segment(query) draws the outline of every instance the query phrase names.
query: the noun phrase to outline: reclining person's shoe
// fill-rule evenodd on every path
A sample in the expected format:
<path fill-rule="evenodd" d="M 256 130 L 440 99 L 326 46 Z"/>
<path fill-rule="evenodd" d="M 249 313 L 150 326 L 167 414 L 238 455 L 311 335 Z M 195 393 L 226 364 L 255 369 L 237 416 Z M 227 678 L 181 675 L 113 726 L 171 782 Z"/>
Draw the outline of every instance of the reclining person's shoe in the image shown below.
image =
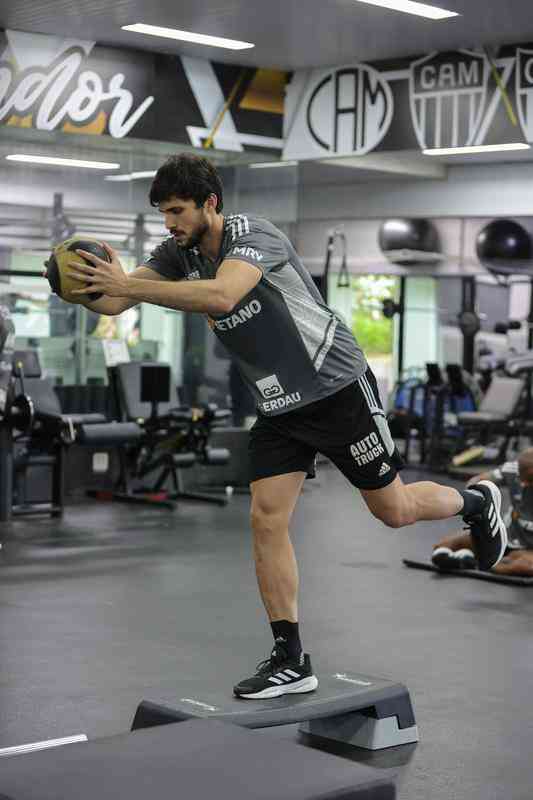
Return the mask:
<path fill-rule="evenodd" d="M 473 570 L 477 568 L 477 562 L 474 554 L 471 549 L 464 548 L 454 551 L 450 548 L 443 546 L 439 546 L 432 552 L 431 560 L 434 566 L 441 570 L 446 571 Z"/>
<path fill-rule="evenodd" d="M 471 549 L 464 548 L 454 552 L 454 556 L 460 570 L 473 570 L 477 569 L 477 564 L 475 556 Z"/>
<path fill-rule="evenodd" d="M 448 547 L 441 546 L 434 549 L 431 558 L 432 564 L 439 569 L 446 570 L 456 570 L 460 568 L 460 565 L 455 556 L 455 552 Z"/>

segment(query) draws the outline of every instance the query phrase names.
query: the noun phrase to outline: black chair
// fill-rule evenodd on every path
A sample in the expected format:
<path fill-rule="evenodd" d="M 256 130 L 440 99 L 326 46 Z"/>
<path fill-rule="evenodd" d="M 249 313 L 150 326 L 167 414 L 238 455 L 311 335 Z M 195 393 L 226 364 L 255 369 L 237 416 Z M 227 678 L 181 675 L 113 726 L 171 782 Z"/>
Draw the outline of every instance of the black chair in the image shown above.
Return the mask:
<path fill-rule="evenodd" d="M 524 381 L 520 378 L 498 376 L 493 378 L 491 384 L 483 398 L 477 411 L 458 413 L 458 423 L 470 434 L 474 433 L 485 444 L 494 433 L 501 433 L 510 438 L 513 432 L 512 426 L 516 422 L 525 387 Z"/>
<path fill-rule="evenodd" d="M 425 407 L 424 416 L 427 435 L 426 450 L 426 463 L 428 468 L 437 471 L 444 471 L 448 468 L 450 459 L 457 451 L 458 442 L 462 440 L 463 432 L 459 420 L 462 414 L 476 413 L 476 399 L 471 387 L 467 382 L 464 371 L 459 364 L 447 364 L 445 368 L 445 379 L 437 363 L 426 363 L 428 378 L 425 393 Z"/>
<path fill-rule="evenodd" d="M 497 376 L 492 379 L 490 386 L 485 394 L 477 411 L 462 412 L 457 415 L 458 423 L 462 431 L 462 437 L 457 443 L 456 451 L 451 461 L 450 474 L 456 474 L 461 477 L 479 472 L 493 464 L 501 464 L 505 459 L 511 439 L 526 431 L 527 421 L 524 416 L 524 397 L 526 382 L 520 378 Z"/>
<path fill-rule="evenodd" d="M 14 400 L 10 413 L 2 420 L 2 446 L 0 454 L 2 479 L 0 489 L 0 521 L 6 521 L 13 516 L 47 513 L 54 517 L 62 516 L 64 509 L 65 487 L 65 451 L 73 442 L 90 445 L 105 443 L 110 446 L 133 441 L 141 435 L 137 425 L 126 425 L 108 421 L 103 414 L 64 414 L 51 380 L 43 376 L 37 351 L 27 350 L 13 353 L 11 383 Z M 37 502 L 28 499 L 29 470 L 49 470 L 50 480 L 50 498 Z"/>
<path fill-rule="evenodd" d="M 202 492 L 189 491 L 184 488 L 182 470 L 193 467 L 197 462 L 206 465 L 220 465 L 228 462 L 231 453 L 225 448 L 212 448 L 209 443 L 212 427 L 230 419 L 231 412 L 210 407 L 199 409 L 181 406 L 169 365 L 156 362 L 131 362 L 118 365 L 109 369 L 110 384 L 121 419 L 138 423 L 143 431 L 143 437 L 135 451 L 123 452 L 121 466 L 122 495 L 119 499 L 174 506 L 171 501 L 184 499 L 226 505 L 228 497 Z M 140 481 L 157 472 L 152 486 L 133 489 L 134 483 Z M 165 488 L 170 481 L 171 491 Z"/>

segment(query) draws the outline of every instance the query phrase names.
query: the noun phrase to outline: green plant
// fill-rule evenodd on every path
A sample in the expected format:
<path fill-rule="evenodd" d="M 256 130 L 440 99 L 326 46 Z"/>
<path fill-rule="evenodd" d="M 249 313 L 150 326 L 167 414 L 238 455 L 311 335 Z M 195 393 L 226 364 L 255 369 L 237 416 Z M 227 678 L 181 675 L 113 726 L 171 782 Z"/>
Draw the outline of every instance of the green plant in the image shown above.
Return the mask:
<path fill-rule="evenodd" d="M 373 311 L 362 309 L 354 309 L 352 316 L 352 330 L 364 352 L 370 356 L 380 354 L 391 354 L 393 345 L 393 337 L 392 322 L 384 317 L 378 318 Z"/>

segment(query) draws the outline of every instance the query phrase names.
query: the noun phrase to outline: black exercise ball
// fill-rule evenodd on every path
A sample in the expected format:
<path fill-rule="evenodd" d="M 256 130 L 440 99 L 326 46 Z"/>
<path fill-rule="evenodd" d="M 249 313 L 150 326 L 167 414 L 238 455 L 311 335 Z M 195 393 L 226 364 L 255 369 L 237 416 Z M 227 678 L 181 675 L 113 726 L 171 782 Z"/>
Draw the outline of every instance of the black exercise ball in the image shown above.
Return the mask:
<path fill-rule="evenodd" d="M 516 221 L 508 219 L 499 219 L 491 222 L 479 232 L 476 242 L 476 253 L 482 265 L 491 272 L 497 275 L 506 275 L 526 272 L 530 274 L 533 266 L 532 261 L 532 250 L 531 239 L 527 231 Z"/>
<path fill-rule="evenodd" d="M 69 277 L 68 273 L 73 270 L 67 265 L 72 261 L 93 266 L 90 262 L 79 255 L 75 251 L 80 249 L 93 254 L 106 261 L 110 262 L 110 257 L 101 243 L 95 239 L 72 237 L 57 245 L 54 249 L 50 257 L 45 263 L 47 277 L 52 291 L 64 300 L 73 303 L 82 303 L 87 300 L 94 301 L 102 297 L 101 293 L 94 292 L 87 295 L 72 295 L 73 290 L 82 288 L 83 284 L 75 279 Z"/>
<path fill-rule="evenodd" d="M 393 263 L 405 265 L 435 262 L 442 258 L 439 236 L 437 231 L 432 222 L 426 219 L 392 219 L 384 221 L 380 228 L 378 238 L 380 247 L 385 256 Z"/>

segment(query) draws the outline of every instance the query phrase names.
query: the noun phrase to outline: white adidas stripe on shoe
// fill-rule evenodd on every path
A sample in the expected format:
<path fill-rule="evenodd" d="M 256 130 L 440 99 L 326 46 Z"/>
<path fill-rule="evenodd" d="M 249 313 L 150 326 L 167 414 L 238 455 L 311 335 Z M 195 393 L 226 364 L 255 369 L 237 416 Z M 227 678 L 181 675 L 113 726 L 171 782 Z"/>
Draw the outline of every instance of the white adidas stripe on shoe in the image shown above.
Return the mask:
<path fill-rule="evenodd" d="M 252 694 L 243 694 L 242 697 L 248 699 L 274 698 L 285 694 L 296 693 L 302 693 L 314 691 L 318 686 L 318 679 L 314 675 L 290 684 L 283 684 L 280 680 L 280 685 L 267 688 Z"/>
<path fill-rule="evenodd" d="M 299 674 L 289 669 L 284 670 L 276 673 L 267 680 L 277 684 L 290 682 L 294 678 L 298 678 L 301 676 Z"/>

